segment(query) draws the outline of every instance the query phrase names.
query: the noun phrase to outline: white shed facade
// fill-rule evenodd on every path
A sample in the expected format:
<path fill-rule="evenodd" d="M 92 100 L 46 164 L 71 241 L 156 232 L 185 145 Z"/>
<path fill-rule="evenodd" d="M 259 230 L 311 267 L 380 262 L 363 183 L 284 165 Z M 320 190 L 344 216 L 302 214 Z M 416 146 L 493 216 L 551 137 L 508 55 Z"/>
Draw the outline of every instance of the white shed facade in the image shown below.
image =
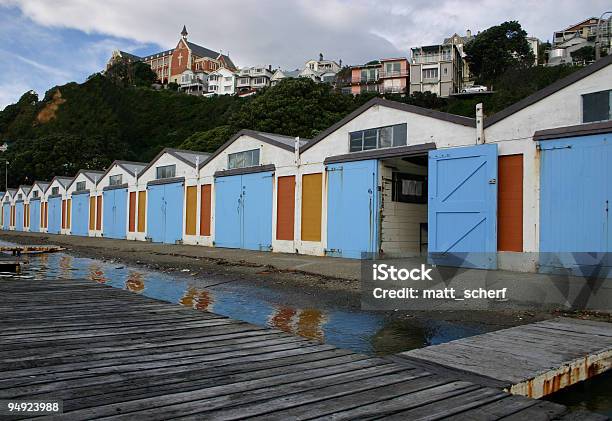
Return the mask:
<path fill-rule="evenodd" d="M 14 230 L 14 220 L 13 222 L 14 214 L 14 197 L 16 193 L 16 189 L 7 189 L 2 198 L 2 226 L 4 230 Z"/>
<path fill-rule="evenodd" d="M 29 201 L 27 199 L 31 186 L 20 185 L 17 190 L 14 201 L 15 203 L 15 231 L 29 231 L 29 212 L 28 205 Z"/>
<path fill-rule="evenodd" d="M 73 178 L 69 177 L 56 176 L 51 181 L 45 192 L 43 199 L 46 204 L 46 216 L 45 224 L 47 228 L 46 232 L 53 234 L 68 234 L 70 225 L 70 206 L 68 206 L 66 191 L 67 186 L 70 184 Z"/>
<path fill-rule="evenodd" d="M 96 205 L 95 214 L 94 235 L 117 239 L 126 239 L 135 237 L 136 230 L 135 213 L 130 212 L 130 206 L 135 206 L 137 183 L 138 176 L 146 165 L 145 163 L 117 160 L 112 163 L 100 177 L 95 189 L 95 199 Z"/>
<path fill-rule="evenodd" d="M 165 148 L 143 169 L 138 178 L 139 191 L 146 191 L 146 241 L 173 244 L 180 243 L 197 244 L 198 196 L 198 168 L 200 164 L 210 157 L 211 154 L 170 148 Z"/>
<path fill-rule="evenodd" d="M 200 168 L 199 175 L 198 204 L 199 202 L 198 219 L 200 227 L 197 240 L 200 245 L 270 251 L 295 252 L 294 241 L 294 220 L 296 157 L 296 138 L 281 135 L 249 130 L 241 130 L 219 148 Z M 298 145 L 306 143 L 297 139 Z"/>
<path fill-rule="evenodd" d="M 67 194 L 71 217 L 70 232 L 71 235 L 85 236 L 94 236 L 95 220 L 95 199 L 92 200 L 91 194 L 95 192 L 97 183 L 103 174 L 103 171 L 87 170 L 80 170 L 67 188 Z"/>
<path fill-rule="evenodd" d="M 29 204 L 29 232 L 46 232 L 46 226 L 44 225 L 45 217 L 46 201 L 43 201 L 45 192 L 50 183 L 46 181 L 35 181 L 27 196 L 27 200 Z"/>

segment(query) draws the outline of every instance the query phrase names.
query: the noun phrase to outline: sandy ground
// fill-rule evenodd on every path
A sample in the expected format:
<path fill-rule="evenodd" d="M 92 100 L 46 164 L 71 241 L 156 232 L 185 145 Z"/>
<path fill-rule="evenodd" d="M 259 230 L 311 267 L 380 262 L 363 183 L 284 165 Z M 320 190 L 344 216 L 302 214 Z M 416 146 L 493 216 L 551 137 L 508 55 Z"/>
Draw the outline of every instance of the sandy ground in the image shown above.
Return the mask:
<path fill-rule="evenodd" d="M 360 306 L 360 261 L 334 258 L 204 247 L 200 246 L 156 244 L 144 242 L 47 234 L 1 231 L 0 240 L 21 244 L 59 245 L 66 248 L 68 253 L 79 256 L 134 265 L 141 265 L 150 269 L 166 272 L 180 272 L 188 268 L 190 276 L 198 278 L 219 278 L 264 285 L 288 291 L 299 289 L 300 294 L 313 295 L 325 305 L 336 305 L 357 310 Z M 499 328 L 532 322 L 552 317 L 557 314 L 543 311 L 517 310 L 492 311 L 425 311 L 413 312 L 403 311 L 393 312 L 392 316 L 400 319 L 422 318 L 490 324 Z M 590 313 L 562 313 L 570 316 L 611 320 L 610 316 Z"/>

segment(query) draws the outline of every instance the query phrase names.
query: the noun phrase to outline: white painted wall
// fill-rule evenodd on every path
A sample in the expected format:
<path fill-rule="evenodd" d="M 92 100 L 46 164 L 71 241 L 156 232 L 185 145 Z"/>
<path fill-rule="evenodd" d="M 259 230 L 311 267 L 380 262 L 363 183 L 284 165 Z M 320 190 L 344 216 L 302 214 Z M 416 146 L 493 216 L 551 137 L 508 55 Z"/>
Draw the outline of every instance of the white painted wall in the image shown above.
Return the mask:
<path fill-rule="evenodd" d="M 420 223 L 427 223 L 428 219 L 428 209 L 427 204 L 407 203 L 392 201 L 392 168 L 382 163 L 380 165 L 380 183 L 383 187 L 381 200 L 382 204 L 381 239 L 381 248 L 385 256 L 392 257 L 404 257 L 419 254 L 419 241 Z M 410 169 L 410 173 L 417 174 L 426 175 L 426 169 L 415 165 Z M 427 242 L 426 236 L 423 242 Z M 425 245 L 423 251 L 427 251 Z"/>
<path fill-rule="evenodd" d="M 34 194 L 35 190 L 38 194 L 38 198 L 40 199 L 40 211 L 42 212 L 42 203 L 47 201 L 43 200 L 44 195 L 44 191 L 39 184 L 35 183 L 32 187 L 27 197 L 28 203 L 30 203 L 34 197 Z M 40 233 L 45 232 L 46 232 L 46 228 L 42 228 L 40 225 L 38 228 Z M 39 221 L 41 225 L 43 220 L 42 215 L 43 214 L 41 213 Z M 31 220 L 30 223 L 31 225 Z"/>
<path fill-rule="evenodd" d="M 88 201 L 91 196 L 96 193 L 96 183 L 101 175 L 95 174 L 93 182 L 86 176 L 81 172 L 73 181 L 67 190 L 67 197 L 72 199 L 72 195 L 76 190 L 78 181 L 79 182 L 85 181 L 86 185 L 85 189 L 89 190 Z M 88 230 L 88 236 L 95 236 L 95 230 Z M 71 220 L 71 225 L 69 231 L 70 235 L 72 230 L 72 217 Z M 89 211 L 88 213 L 88 227 L 89 225 Z M 95 228 L 95 222 L 94 225 Z"/>
<path fill-rule="evenodd" d="M 48 200 L 52 193 L 54 187 L 58 187 L 58 194 L 60 194 L 62 202 L 68 198 L 66 190 L 63 184 L 58 181 L 60 180 L 54 179 L 51 183 L 47 188 L 43 197 L 44 202 L 48 202 Z M 61 222 L 60 223 L 60 234 L 69 234 L 69 229 L 61 228 Z M 64 207 L 60 207 L 60 211 L 61 209 Z M 59 220 L 61 221 L 61 215 Z M 46 228 L 44 232 L 47 232 Z M 41 202 L 42 204 L 42 199 Z"/>

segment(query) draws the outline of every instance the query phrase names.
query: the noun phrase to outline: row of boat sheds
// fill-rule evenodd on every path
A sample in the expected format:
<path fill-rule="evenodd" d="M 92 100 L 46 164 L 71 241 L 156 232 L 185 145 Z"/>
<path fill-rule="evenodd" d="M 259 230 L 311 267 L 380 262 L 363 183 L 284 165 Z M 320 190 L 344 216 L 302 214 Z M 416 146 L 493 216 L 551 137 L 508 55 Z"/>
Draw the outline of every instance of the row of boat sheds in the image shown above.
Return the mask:
<path fill-rule="evenodd" d="M 168 243 L 355 258 L 424 255 L 443 257 L 467 253 L 480 256 L 470 260 L 473 267 L 536 271 L 548 265 L 571 268 L 578 263 L 570 257 L 545 261 L 536 253 L 608 253 L 612 245 L 612 232 L 609 208 L 612 197 L 612 56 L 607 56 L 509 107 L 484 119 L 481 106 L 473 119 L 378 98 L 374 98 L 311 140 L 243 129 L 212 154 L 165 148 L 150 163 L 115 161 L 105 171 L 81 170 L 72 177 L 57 177 L 6 191 L 2 197 L 2 229 L 11 230 Z"/>

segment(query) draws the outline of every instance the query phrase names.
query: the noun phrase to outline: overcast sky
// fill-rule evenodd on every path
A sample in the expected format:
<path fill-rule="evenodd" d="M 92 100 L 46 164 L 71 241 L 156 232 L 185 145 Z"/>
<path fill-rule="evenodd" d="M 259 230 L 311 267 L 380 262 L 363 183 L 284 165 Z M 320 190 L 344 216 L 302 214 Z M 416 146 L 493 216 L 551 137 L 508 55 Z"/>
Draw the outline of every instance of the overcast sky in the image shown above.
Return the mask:
<path fill-rule="evenodd" d="M 507 20 L 518 20 L 529 34 L 545 41 L 550 39 L 552 32 L 592 16 L 598 16 L 609 7 L 609 1 L 601 0 L 515 0 L 403 0 L 261 0 L 248 2 L 243 0 L 192 0 L 170 1 L 148 0 L 0 0 L 0 109 L 17 100 L 23 92 L 32 89 L 41 95 L 52 86 L 72 81 L 82 82 L 89 75 L 102 69 L 113 50 L 118 49 L 144 55 L 175 47 L 183 24 L 187 26 L 190 41 L 230 55 L 238 66 L 269 65 L 293 70 L 322 52 L 326 58 L 338 60 L 350 65 L 386 57 L 408 56 L 411 47 L 438 43 L 455 32 L 462 34 L 469 28 L 473 33 Z"/>

